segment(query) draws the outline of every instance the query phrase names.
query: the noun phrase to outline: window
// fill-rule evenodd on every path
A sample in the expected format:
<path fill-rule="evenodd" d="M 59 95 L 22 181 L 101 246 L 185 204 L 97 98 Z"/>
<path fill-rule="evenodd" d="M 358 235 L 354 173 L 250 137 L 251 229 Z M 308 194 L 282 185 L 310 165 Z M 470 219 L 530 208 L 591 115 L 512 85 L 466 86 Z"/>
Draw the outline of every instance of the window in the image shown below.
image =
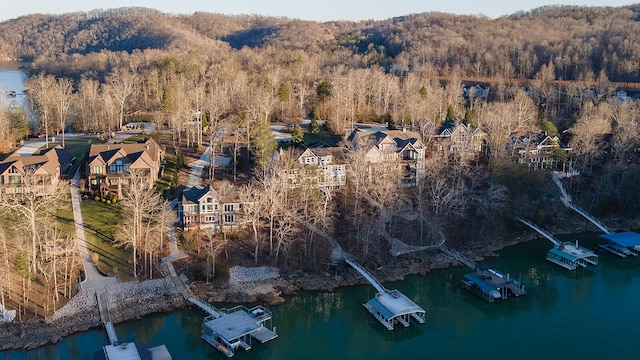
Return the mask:
<path fill-rule="evenodd" d="M 103 168 L 100 166 L 94 166 L 93 168 L 92 166 L 91 173 L 93 174 L 100 175 L 98 174 L 103 174 Z"/>
<path fill-rule="evenodd" d="M 234 204 L 224 204 L 224 211 L 226 212 L 230 212 L 234 211 Z"/>
<path fill-rule="evenodd" d="M 224 219 L 226 223 L 235 223 L 235 219 L 236 219 L 235 215 L 229 214 L 228 214 L 224 216 Z"/>
<path fill-rule="evenodd" d="M 109 172 L 112 173 L 120 174 L 129 171 L 129 164 L 124 163 L 122 160 L 117 160 L 109 166 Z"/>
<path fill-rule="evenodd" d="M 19 175 L 9 175 L 9 184 L 20 184 L 21 182 L 21 176 Z"/>

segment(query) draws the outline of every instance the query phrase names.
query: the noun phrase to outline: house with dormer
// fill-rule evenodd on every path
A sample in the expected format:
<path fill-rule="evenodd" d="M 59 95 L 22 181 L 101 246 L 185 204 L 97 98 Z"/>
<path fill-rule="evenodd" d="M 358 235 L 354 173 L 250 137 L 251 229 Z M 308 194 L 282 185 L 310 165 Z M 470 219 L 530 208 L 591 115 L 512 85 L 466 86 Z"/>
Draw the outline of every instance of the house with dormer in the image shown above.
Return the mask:
<path fill-rule="evenodd" d="M 46 193 L 55 189 L 60 181 L 67 175 L 75 158 L 59 145 L 43 151 L 38 155 L 22 156 L 16 154 L 12 155 L 0 163 L 0 186 L 5 194 L 19 194 L 28 191 L 35 191 L 39 193 Z"/>
<path fill-rule="evenodd" d="M 121 197 L 123 187 L 128 185 L 130 174 L 134 172 L 146 178 L 150 188 L 154 185 L 159 176 L 164 152 L 160 145 L 151 138 L 144 143 L 124 144 L 95 144 L 91 146 L 86 168 L 87 182 L 90 190 L 102 193 L 109 192 L 117 193 Z"/>
<path fill-rule="evenodd" d="M 486 134 L 480 129 L 469 124 L 465 124 L 461 122 L 448 121 L 431 137 L 433 141 L 433 150 L 438 152 L 447 151 L 464 155 L 476 155 L 484 151 L 485 147 L 485 140 Z"/>
<path fill-rule="evenodd" d="M 298 171 L 297 174 L 305 173 L 305 179 L 320 187 L 325 187 L 330 186 L 335 187 L 344 186 L 346 183 L 346 166 L 344 162 L 343 149 L 339 147 L 321 147 L 317 148 L 307 148 L 297 157 L 296 162 L 303 166 L 303 172 Z M 300 176 L 296 175 L 297 179 Z"/>
<path fill-rule="evenodd" d="M 528 166 L 535 169 L 551 169 L 556 168 L 558 162 L 566 158 L 571 149 L 560 141 L 562 140 L 556 135 L 549 135 L 545 133 L 539 134 L 532 134 L 520 137 L 516 139 L 512 139 L 512 151 L 517 158 L 517 162 Z"/>
<path fill-rule="evenodd" d="M 416 132 L 407 130 L 403 128 L 402 130 L 369 131 L 356 128 L 347 139 L 356 150 L 363 150 L 369 167 L 369 172 L 372 177 L 379 177 L 391 170 L 399 168 L 403 175 L 403 186 L 415 186 L 424 167 L 425 163 L 425 155 L 426 147 L 420 138 L 420 134 Z"/>
<path fill-rule="evenodd" d="M 180 224 L 185 230 L 204 229 L 214 232 L 223 231 L 221 230 L 230 231 L 236 230 L 242 225 L 244 214 L 244 206 L 234 194 L 229 194 L 223 196 L 209 185 L 205 187 L 192 187 L 183 190 L 178 202 L 177 209 L 178 217 Z"/>

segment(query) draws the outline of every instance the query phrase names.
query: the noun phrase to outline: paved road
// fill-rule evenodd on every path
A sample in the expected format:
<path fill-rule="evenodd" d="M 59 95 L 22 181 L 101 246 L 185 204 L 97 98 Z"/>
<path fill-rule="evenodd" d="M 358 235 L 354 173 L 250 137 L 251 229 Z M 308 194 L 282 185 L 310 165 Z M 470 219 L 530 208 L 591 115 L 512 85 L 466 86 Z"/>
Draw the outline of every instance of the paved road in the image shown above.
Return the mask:
<path fill-rule="evenodd" d="M 103 286 L 109 284 L 117 283 L 117 278 L 113 277 L 106 277 L 99 273 L 90 256 L 85 236 L 84 225 L 81 209 L 81 198 L 79 185 L 80 173 L 78 169 L 71 183 L 71 193 L 72 205 L 74 216 L 74 222 L 76 226 L 76 237 L 78 242 L 79 250 L 82 259 L 85 276 L 85 280 L 81 284 L 82 289 L 102 287 Z"/>

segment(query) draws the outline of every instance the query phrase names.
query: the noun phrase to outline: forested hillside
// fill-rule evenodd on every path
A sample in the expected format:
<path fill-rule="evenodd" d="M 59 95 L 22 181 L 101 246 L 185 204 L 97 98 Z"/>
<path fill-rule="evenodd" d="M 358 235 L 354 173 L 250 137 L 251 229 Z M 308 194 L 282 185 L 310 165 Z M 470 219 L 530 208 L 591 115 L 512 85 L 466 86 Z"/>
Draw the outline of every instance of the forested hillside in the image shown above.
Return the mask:
<path fill-rule="evenodd" d="M 445 77 L 456 67 L 460 68 L 462 76 L 488 78 L 497 77 L 530 79 L 541 75 L 542 66 L 552 66 L 555 78 L 569 80 L 595 80 L 603 69 L 610 81 L 627 82 L 640 82 L 640 26 L 638 22 L 640 6 L 617 7 L 549 6 L 496 19 L 474 16 L 462 16 L 439 13 L 422 13 L 380 21 L 344 22 L 317 22 L 258 16 L 229 16 L 205 13 L 175 16 L 144 8 L 131 8 L 60 15 L 31 15 L 0 23 L 0 55 L 11 58 L 33 59 L 60 54 L 86 54 L 105 50 L 114 52 L 153 49 L 186 49 L 219 46 L 224 43 L 235 49 L 273 46 L 288 50 L 300 49 L 310 53 L 333 53 L 345 67 L 360 67 L 378 64 L 389 70 L 394 64 L 401 69 L 432 69 Z"/>

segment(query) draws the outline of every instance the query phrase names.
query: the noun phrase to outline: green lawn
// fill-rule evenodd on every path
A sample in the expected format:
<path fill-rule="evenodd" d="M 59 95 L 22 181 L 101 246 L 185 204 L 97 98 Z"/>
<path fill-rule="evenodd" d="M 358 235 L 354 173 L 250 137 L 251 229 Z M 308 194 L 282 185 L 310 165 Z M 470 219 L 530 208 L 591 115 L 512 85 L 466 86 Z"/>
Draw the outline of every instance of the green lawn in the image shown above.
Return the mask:
<path fill-rule="evenodd" d="M 116 276 L 122 281 L 128 281 L 133 278 L 131 261 L 132 255 L 131 250 L 115 247 L 113 242 L 121 220 L 121 208 L 119 204 L 108 205 L 92 199 L 87 200 L 82 200 L 82 210 L 85 227 L 85 234 L 89 249 L 92 252 L 98 254 L 98 267 L 103 273 Z"/>

